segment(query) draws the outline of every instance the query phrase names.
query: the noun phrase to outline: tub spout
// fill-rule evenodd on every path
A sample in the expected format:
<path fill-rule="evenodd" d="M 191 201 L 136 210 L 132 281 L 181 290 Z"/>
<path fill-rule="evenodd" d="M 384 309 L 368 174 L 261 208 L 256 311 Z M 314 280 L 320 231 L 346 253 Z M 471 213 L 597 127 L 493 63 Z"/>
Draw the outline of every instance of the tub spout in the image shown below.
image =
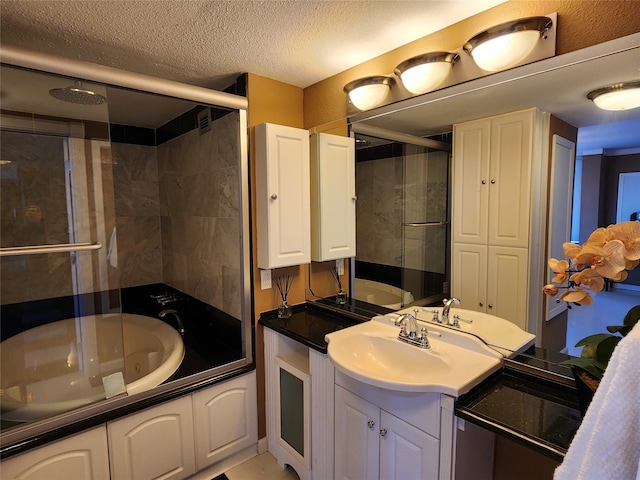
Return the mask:
<path fill-rule="evenodd" d="M 173 309 L 167 309 L 161 311 L 158 315 L 159 319 L 164 319 L 168 315 L 172 315 L 175 319 L 177 326 L 177 330 L 183 338 L 185 331 L 183 322 L 179 315 L 177 311 Z"/>

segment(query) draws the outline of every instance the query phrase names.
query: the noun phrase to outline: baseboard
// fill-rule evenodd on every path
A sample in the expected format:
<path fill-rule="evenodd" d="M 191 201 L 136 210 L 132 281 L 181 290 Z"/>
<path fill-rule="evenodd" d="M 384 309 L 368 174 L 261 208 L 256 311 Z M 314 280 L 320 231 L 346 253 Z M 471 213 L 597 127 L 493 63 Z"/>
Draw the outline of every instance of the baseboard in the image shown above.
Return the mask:
<path fill-rule="evenodd" d="M 264 437 L 258 440 L 257 449 L 258 454 L 262 454 L 268 451 L 268 448 L 267 437 Z"/>

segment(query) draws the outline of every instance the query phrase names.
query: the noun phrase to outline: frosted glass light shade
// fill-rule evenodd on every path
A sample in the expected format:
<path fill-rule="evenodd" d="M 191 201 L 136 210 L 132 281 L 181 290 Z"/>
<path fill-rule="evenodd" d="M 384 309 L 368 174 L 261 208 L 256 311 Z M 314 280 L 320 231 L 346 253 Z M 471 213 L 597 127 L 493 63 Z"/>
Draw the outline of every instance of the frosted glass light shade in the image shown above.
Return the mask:
<path fill-rule="evenodd" d="M 394 72 L 401 79 L 403 84 L 408 91 L 414 94 L 421 94 L 432 90 L 439 86 L 447 77 L 454 63 L 458 60 L 459 56 L 455 53 L 443 52 L 433 52 L 411 58 L 403 62 L 397 66 Z"/>
<path fill-rule="evenodd" d="M 466 42 L 463 49 L 471 55 L 477 65 L 485 71 L 494 72 L 510 68 L 522 62 L 534 49 L 545 32 L 552 26 L 552 20 L 547 17 L 530 17 L 504 23 L 493 27 L 476 35 Z"/>
<path fill-rule="evenodd" d="M 352 81 L 345 85 L 344 90 L 348 95 L 351 102 L 354 106 L 360 110 L 368 110 L 381 104 L 386 96 L 393 81 L 391 78 L 384 76 L 372 76 Z"/>
<path fill-rule="evenodd" d="M 600 108 L 604 110 L 615 111 L 627 110 L 640 107 L 640 81 L 635 81 L 616 84 L 601 88 L 591 92 L 586 96 Z"/>

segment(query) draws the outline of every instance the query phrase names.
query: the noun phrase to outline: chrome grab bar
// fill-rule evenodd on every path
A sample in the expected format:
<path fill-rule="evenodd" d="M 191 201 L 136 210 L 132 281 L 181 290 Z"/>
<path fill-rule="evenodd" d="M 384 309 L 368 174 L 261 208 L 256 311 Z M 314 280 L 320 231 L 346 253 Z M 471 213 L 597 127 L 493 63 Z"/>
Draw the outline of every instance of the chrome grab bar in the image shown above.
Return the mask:
<path fill-rule="evenodd" d="M 51 253 L 57 253 L 77 251 L 96 250 L 102 248 L 102 242 L 80 242 L 80 243 L 42 245 L 13 247 L 4 247 L 0 248 L 0 257 L 5 256 L 12 256 L 38 254 Z"/>
<path fill-rule="evenodd" d="M 451 223 L 448 221 L 445 222 L 423 222 L 407 223 L 403 223 L 403 226 L 412 227 L 421 227 L 442 226 Z"/>

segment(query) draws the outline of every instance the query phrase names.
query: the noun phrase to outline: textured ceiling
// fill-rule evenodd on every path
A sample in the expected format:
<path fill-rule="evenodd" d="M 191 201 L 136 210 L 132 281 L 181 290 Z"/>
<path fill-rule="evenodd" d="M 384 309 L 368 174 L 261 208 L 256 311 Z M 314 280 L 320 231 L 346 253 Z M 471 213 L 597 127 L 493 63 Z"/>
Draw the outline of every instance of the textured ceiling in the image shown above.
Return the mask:
<path fill-rule="evenodd" d="M 382 1 L 362 0 L 337 1 L 333 0 L 242 0 L 228 1 L 178 0 L 0 0 L 0 38 L 3 43 L 211 88 L 221 89 L 229 85 L 239 73 L 250 72 L 301 87 L 305 87 L 501 3 L 506 0 L 427 0 L 415 1 L 393 0 Z"/>

